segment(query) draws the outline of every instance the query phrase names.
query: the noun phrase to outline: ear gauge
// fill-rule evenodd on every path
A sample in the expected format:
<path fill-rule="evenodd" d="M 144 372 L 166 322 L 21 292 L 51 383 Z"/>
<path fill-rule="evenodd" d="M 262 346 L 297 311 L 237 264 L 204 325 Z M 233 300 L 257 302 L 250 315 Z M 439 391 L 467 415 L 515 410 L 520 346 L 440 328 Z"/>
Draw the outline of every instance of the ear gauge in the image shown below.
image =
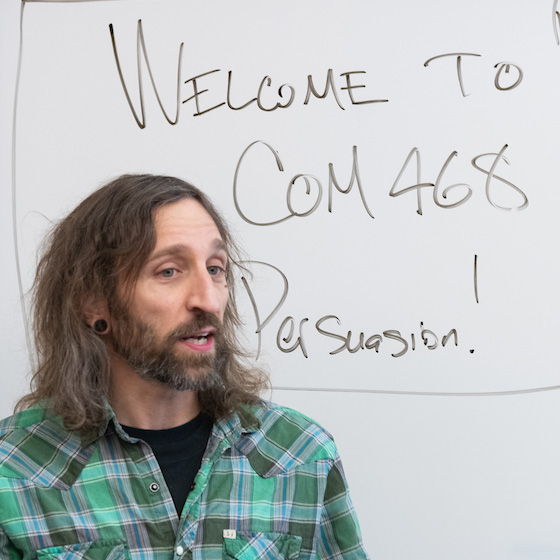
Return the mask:
<path fill-rule="evenodd" d="M 94 322 L 93 326 L 93 330 L 98 334 L 106 334 L 108 331 L 108 324 L 106 320 L 102 319 L 98 319 Z"/>

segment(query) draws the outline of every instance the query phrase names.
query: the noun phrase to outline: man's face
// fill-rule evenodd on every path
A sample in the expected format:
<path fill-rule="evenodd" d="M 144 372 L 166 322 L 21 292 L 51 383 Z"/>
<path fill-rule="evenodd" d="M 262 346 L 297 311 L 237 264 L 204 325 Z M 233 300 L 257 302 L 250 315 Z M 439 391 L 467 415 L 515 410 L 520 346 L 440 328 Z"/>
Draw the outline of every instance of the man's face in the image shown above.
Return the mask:
<path fill-rule="evenodd" d="M 120 300 L 127 302 L 112 310 L 112 348 L 128 366 L 142 377 L 159 381 L 175 389 L 200 391 L 206 389 L 220 381 L 217 365 L 228 351 L 222 333 L 222 323 L 228 296 L 226 281 L 227 254 L 224 243 L 212 218 L 195 199 L 185 199 L 161 207 L 154 214 L 156 245 L 143 267 L 131 294 L 119 293 Z"/>

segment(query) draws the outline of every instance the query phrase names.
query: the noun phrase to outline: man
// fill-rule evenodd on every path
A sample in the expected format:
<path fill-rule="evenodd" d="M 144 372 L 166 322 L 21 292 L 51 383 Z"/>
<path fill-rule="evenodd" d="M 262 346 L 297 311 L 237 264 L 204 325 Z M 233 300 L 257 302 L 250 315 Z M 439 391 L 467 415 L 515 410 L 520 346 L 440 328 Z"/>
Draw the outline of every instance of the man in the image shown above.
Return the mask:
<path fill-rule="evenodd" d="M 259 393 L 268 383 L 263 373 L 247 365 L 234 337 L 239 321 L 235 305 L 232 269 L 238 253 L 225 224 L 207 198 L 194 187 L 176 178 L 144 175 L 122 176 L 93 193 L 54 229 L 38 266 L 33 302 L 33 317 L 38 363 L 32 382 L 32 392 L 20 401 L 17 414 L 0 423 L 0 558 L 175 559 L 366 558 L 337 451 L 330 435 L 302 414 L 259 400 Z"/>

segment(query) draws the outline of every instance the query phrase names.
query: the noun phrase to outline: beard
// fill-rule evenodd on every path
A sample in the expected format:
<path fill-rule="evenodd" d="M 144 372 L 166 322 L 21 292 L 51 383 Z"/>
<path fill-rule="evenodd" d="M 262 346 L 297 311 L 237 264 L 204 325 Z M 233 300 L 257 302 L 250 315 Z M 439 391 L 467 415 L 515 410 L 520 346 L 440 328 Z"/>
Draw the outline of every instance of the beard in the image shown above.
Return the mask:
<path fill-rule="evenodd" d="M 223 334 L 223 325 L 215 315 L 202 311 L 190 321 L 175 328 L 162 339 L 157 336 L 154 328 L 140 319 L 132 316 L 124 306 L 121 306 L 115 316 L 119 318 L 113 322 L 111 340 L 113 349 L 141 378 L 157 381 L 175 390 L 202 392 L 224 384 L 220 373 L 232 352 Z M 177 346 L 184 338 L 209 326 L 213 327 L 214 350 L 210 352 L 199 353 L 191 352 L 177 352 Z"/>

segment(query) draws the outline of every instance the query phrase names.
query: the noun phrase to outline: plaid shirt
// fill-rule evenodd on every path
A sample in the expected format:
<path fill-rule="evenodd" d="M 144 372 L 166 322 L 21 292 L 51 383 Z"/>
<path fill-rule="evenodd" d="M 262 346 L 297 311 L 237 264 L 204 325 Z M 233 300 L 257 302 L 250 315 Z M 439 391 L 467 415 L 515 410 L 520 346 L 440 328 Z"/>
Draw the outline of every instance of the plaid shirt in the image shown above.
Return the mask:
<path fill-rule="evenodd" d="M 40 407 L 35 407 L 0 422 L 0 559 L 112 559 L 194 560 L 223 558 L 245 560 L 282 558 L 288 560 L 312 558 L 358 560 L 369 558 L 362 546 L 358 524 L 349 496 L 339 456 L 331 436 L 315 423 L 297 412 L 266 403 L 215 423 L 194 487 L 179 518 L 155 457 L 147 444 L 126 434 L 112 414 L 98 435 L 87 437 L 65 430 L 59 418 L 50 416 Z"/>

